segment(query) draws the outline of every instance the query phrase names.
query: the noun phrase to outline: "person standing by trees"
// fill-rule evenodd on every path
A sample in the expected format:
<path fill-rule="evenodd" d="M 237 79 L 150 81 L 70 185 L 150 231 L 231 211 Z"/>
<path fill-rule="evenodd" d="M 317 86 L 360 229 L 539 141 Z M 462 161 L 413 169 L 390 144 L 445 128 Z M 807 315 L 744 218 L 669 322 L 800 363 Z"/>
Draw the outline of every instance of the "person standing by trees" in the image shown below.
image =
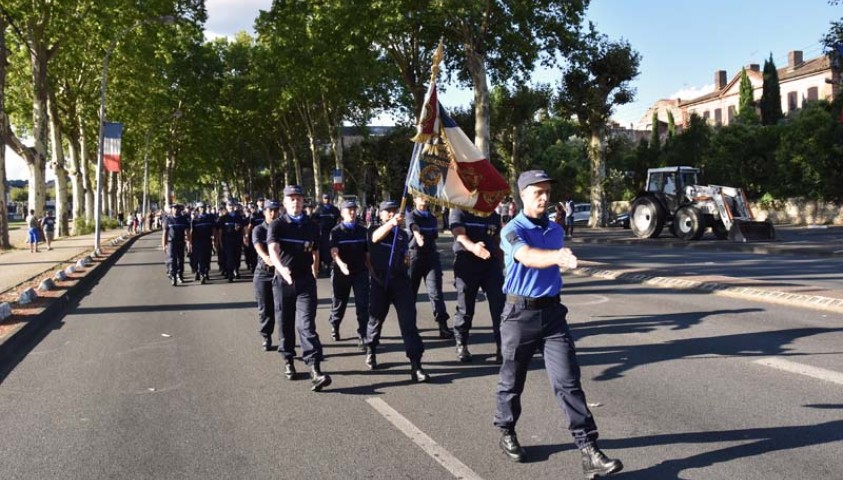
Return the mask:
<path fill-rule="evenodd" d="M 47 210 L 46 215 L 41 221 L 41 228 L 44 233 L 44 237 L 47 247 L 47 251 L 52 250 L 51 244 L 54 238 L 55 234 L 56 219 L 52 216 L 52 212 L 49 210 Z"/>
<path fill-rule="evenodd" d="M 38 251 L 37 244 L 38 246 L 38 240 L 39 220 L 35 214 L 35 210 L 31 209 L 29 214 L 26 219 L 26 221 L 28 228 L 28 238 L 27 242 L 30 246 L 30 253 L 37 253 Z"/>

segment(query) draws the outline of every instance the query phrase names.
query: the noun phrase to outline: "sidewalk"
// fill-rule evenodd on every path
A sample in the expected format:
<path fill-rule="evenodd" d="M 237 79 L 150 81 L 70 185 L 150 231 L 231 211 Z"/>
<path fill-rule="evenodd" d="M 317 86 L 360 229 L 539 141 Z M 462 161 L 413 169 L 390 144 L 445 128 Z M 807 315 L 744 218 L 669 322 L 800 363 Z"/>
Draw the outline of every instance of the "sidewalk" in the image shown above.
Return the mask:
<path fill-rule="evenodd" d="M 28 248 L 5 251 L 0 255 L 0 293 L 6 292 L 25 282 L 46 272 L 63 268 L 74 262 L 76 258 L 84 254 L 93 252 L 94 234 L 80 236 L 60 238 L 52 242 L 52 250 L 47 251 L 45 243 L 39 244 L 39 252 L 31 253 Z M 126 234 L 125 228 L 101 231 L 101 245 L 106 244 L 112 240 Z M 15 241 L 18 231 L 10 232 L 12 245 L 20 246 L 21 241 Z M 25 242 L 25 231 L 20 238 Z"/>

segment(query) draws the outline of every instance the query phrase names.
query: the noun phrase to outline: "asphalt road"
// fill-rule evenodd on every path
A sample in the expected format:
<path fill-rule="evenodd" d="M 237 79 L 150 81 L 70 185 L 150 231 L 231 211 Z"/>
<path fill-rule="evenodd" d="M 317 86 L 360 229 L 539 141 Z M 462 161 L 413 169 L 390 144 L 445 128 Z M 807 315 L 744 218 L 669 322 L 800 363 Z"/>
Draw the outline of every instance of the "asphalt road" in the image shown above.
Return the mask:
<path fill-rule="evenodd" d="M 319 324 L 328 358 L 324 365 L 335 381 L 324 393 L 310 393 L 306 380 L 290 382 L 283 379 L 279 355 L 260 351 L 250 282 L 167 285 L 157 239 L 146 237 L 136 242 L 87 297 L 15 365 L 4 369 L 0 389 L 0 479 L 196 478 L 445 479 L 456 477 L 421 447 L 433 448 L 448 468 L 463 466 L 482 479 L 531 479 L 582 478 L 578 455 L 564 426 L 564 417 L 553 401 L 539 356 L 528 378 L 518 432 L 530 460 L 525 464 L 512 464 L 499 451 L 492 421 L 496 377 L 487 304 L 479 303 L 474 363 L 456 363 L 451 342 L 438 340 L 425 294 L 419 296 L 418 308 L 431 384 L 411 384 L 393 313 L 388 317 L 384 332 L 386 352 L 378 357 L 383 369 L 368 373 L 352 339 L 334 343 L 328 337 L 329 282 L 320 279 Z M 583 369 L 584 387 L 601 431 L 601 447 L 624 461 L 626 468 L 616 479 L 755 479 L 838 478 L 843 470 L 843 380 L 843 324 L 839 315 L 591 278 L 566 277 L 565 298 Z M 402 417 L 426 436 L 413 433 L 411 439 L 392 422 Z M 450 272 L 445 273 L 449 310 L 455 305 Z M 351 337 L 353 319 L 348 314 L 342 332 Z"/>
<path fill-rule="evenodd" d="M 832 290 L 839 290 L 843 281 L 843 258 L 790 255 L 757 254 L 735 251 L 716 251 L 697 249 L 677 249 L 668 247 L 602 244 L 572 243 L 570 246 L 579 259 L 615 265 L 621 264 L 630 267 L 663 271 L 675 276 L 722 275 L 731 277 L 751 279 L 763 282 L 763 286 L 773 289 L 791 286 L 809 286 Z"/>

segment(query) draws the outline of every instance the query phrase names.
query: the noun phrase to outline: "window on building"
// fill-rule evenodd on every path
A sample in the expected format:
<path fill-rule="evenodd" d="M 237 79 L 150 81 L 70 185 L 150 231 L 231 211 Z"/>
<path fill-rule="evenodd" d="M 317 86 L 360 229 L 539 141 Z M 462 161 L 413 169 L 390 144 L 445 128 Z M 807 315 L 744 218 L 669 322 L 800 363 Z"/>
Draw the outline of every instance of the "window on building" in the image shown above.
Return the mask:
<path fill-rule="evenodd" d="M 736 109 L 734 105 L 728 107 L 727 114 L 727 120 L 728 124 L 732 124 L 735 116 L 736 116 Z"/>
<path fill-rule="evenodd" d="M 714 110 L 714 120 L 717 125 L 722 124 L 722 109 L 719 108 Z"/>
<path fill-rule="evenodd" d="M 703 119 L 707 120 L 706 121 L 710 119 L 710 113 L 709 111 L 705 111 L 704 113 L 703 111 Z"/>
<path fill-rule="evenodd" d="M 819 100 L 818 89 L 818 87 L 809 87 L 807 91 L 807 96 L 806 100 L 810 102 L 811 101 L 815 101 Z"/>
<path fill-rule="evenodd" d="M 798 93 L 796 92 L 789 92 L 787 97 L 788 99 L 788 112 L 793 111 L 797 109 L 798 107 Z"/>

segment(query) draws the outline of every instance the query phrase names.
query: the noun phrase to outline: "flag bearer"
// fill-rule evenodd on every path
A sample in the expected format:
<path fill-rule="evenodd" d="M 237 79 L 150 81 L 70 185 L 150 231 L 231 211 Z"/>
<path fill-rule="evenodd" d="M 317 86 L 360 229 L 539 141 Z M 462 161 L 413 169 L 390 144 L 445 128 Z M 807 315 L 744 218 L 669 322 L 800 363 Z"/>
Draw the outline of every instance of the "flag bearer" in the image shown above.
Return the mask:
<path fill-rule="evenodd" d="M 320 366 L 323 356 L 322 344 L 316 331 L 315 319 L 317 298 L 316 283 L 319 265 L 319 253 L 318 249 L 319 233 L 318 227 L 307 215 L 303 214 L 304 200 L 302 188 L 297 185 L 290 185 L 284 188 L 284 206 L 287 212 L 275 220 L 269 227 L 267 242 L 271 259 L 276 275 L 273 292 L 275 303 L 276 324 L 279 328 L 279 352 L 285 359 L 285 377 L 291 380 L 297 377 L 293 361 L 295 354 L 295 331 L 298 331 L 302 352 L 302 358 L 310 368 L 311 390 L 319 391 L 331 384 L 331 376 L 322 373 Z"/>
<path fill-rule="evenodd" d="M 367 229 L 358 222 L 358 206 L 355 200 L 343 201 L 341 212 L 342 222 L 332 229 L 330 235 L 330 253 L 333 260 L 331 275 L 331 280 L 333 293 L 331 314 L 329 320 L 332 326 L 331 335 L 334 341 L 340 341 L 340 325 L 345 313 L 351 290 L 354 291 L 357 326 L 358 345 L 362 347 L 367 328 L 369 307 L 369 285 Z"/>
<path fill-rule="evenodd" d="M 370 318 L 367 327 L 366 343 L 367 349 L 366 364 L 369 369 L 377 369 L 376 349 L 379 343 L 383 323 L 388 312 L 390 303 L 395 306 L 400 330 L 406 354 L 411 364 L 411 379 L 415 382 L 425 382 L 429 380 L 429 376 L 422 367 L 421 360 L 424 348 L 416 323 L 415 295 L 411 289 L 410 281 L 406 267 L 409 238 L 407 232 L 399 227 L 404 219 L 404 215 L 398 212 L 399 206 L 397 202 L 385 201 L 380 203 L 380 213 L 381 225 L 369 227 L 369 247 L 371 266 L 370 296 L 369 301 Z M 394 246 L 394 251 L 391 268 L 389 263 Z M 398 238 L 393 242 L 397 231 Z"/>

